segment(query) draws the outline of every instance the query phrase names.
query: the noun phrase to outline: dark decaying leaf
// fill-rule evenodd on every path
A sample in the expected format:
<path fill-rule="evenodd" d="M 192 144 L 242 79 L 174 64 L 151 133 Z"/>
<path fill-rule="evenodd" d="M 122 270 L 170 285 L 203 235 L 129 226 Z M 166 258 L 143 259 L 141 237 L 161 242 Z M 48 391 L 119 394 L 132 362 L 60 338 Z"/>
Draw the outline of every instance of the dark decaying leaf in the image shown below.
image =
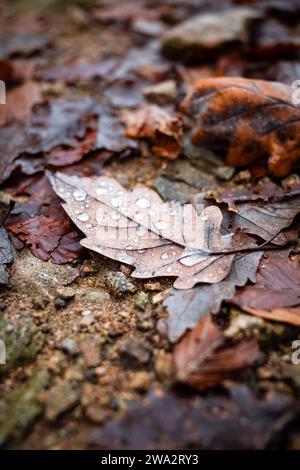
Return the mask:
<path fill-rule="evenodd" d="M 246 187 L 236 187 L 224 189 L 208 197 L 219 203 L 223 203 L 227 204 L 229 209 L 235 212 L 239 212 L 239 205 L 241 204 L 259 201 L 268 202 L 278 202 L 282 200 L 293 196 L 293 192 L 286 192 L 279 186 L 266 178 L 250 188 Z"/>
<path fill-rule="evenodd" d="M 80 99 L 68 100 L 61 99 L 53 102 L 50 104 L 46 103 L 36 106 L 33 113 L 24 120 L 20 122 L 15 122 L 0 129 L 0 139 L 2 143 L 0 154 L 0 182 L 4 181 L 8 178 L 15 167 L 15 161 L 22 153 L 32 154 L 36 155 L 40 152 L 48 152 L 56 147 L 61 146 L 75 147 L 78 143 L 78 139 L 82 139 L 91 125 L 91 118 L 96 114 L 95 105 L 91 99 L 87 97 L 81 97 Z"/>
<path fill-rule="evenodd" d="M 34 105 L 42 101 L 42 96 L 40 87 L 36 82 L 28 81 L 23 84 L 17 87 L 13 88 L 6 93 L 6 104 L 1 104 L 0 111 L 0 126 L 3 125 L 14 117 L 17 119 L 22 119 L 29 115 Z"/>
<path fill-rule="evenodd" d="M 96 129 L 88 129 L 84 137 L 80 139 L 77 139 L 76 144 L 72 146 L 60 146 L 52 148 L 45 156 L 47 164 L 57 167 L 61 167 L 74 164 L 82 159 L 84 155 L 86 155 L 90 152 L 95 149 L 96 145 L 97 133 Z"/>
<path fill-rule="evenodd" d="M 210 315 L 206 315 L 192 331 L 188 332 L 182 340 L 175 346 L 174 353 L 174 359 L 176 375 L 178 380 L 200 390 L 217 384 L 221 382 L 231 373 L 253 365 L 260 359 L 260 354 L 257 339 L 243 339 L 232 344 L 226 344 L 226 338 L 222 332 L 212 321 Z"/>
<path fill-rule="evenodd" d="M 135 266 L 132 276 L 142 278 L 165 276 L 177 277 L 174 286 L 180 289 L 189 289 L 199 282 L 212 283 L 220 282 L 228 275 L 235 255 L 230 252 L 236 242 L 233 234 L 221 235 L 222 212 L 215 206 L 206 207 L 199 216 L 191 204 L 163 203 L 157 193 L 145 187 L 136 187 L 132 192 L 128 192 L 112 178 L 106 176 L 95 178 L 82 178 L 61 174 L 49 175 L 55 192 L 66 202 L 62 205 L 69 216 L 87 237 L 81 241 L 82 245 L 118 261 Z M 238 247 L 253 247 L 253 241 L 248 237 L 240 237 Z"/>
<path fill-rule="evenodd" d="M 232 388 L 229 397 L 204 397 L 196 396 L 189 398 L 182 398 L 164 389 L 158 388 L 150 391 L 144 400 L 131 403 L 129 409 L 121 420 L 109 421 L 100 428 L 91 432 L 88 438 L 89 447 L 125 450 L 130 449 L 174 449 L 229 450 L 264 449 L 288 423 L 294 417 L 294 407 L 293 400 L 286 395 L 273 392 L 268 392 L 264 398 L 257 398 L 253 392 L 246 386 L 239 385 Z"/>
<path fill-rule="evenodd" d="M 159 326 L 160 330 L 166 334 L 171 342 L 175 342 L 189 329 L 194 329 L 202 317 L 209 313 L 217 313 L 223 301 L 228 301 L 233 298 L 236 290 L 236 286 L 244 286 L 248 280 L 255 283 L 257 267 L 263 252 L 259 251 L 251 253 L 236 255 L 229 276 L 219 283 L 210 285 L 206 284 L 195 287 L 191 290 L 181 291 L 173 289 L 170 296 L 164 301 L 164 305 L 168 313 L 168 318 L 160 321 Z"/>
<path fill-rule="evenodd" d="M 137 19 L 144 20 L 154 20 L 158 18 L 160 14 L 160 9 L 156 6 L 155 8 L 142 4 L 142 2 L 137 2 L 130 0 L 132 1 L 123 1 L 125 2 L 110 5 L 109 3 L 103 7 L 98 9 L 98 8 L 95 9 L 93 15 L 96 20 L 103 22 L 119 22 L 128 24 Z"/>
<path fill-rule="evenodd" d="M 42 215 L 38 215 L 23 222 L 8 226 L 8 230 L 29 246 L 33 255 L 45 261 L 51 258 L 53 262 L 59 264 L 70 261 L 77 257 L 83 252 L 83 248 L 79 243 L 80 236 L 78 232 L 74 230 L 70 223 L 64 216 L 64 214 L 56 214 L 49 217 Z"/>
<path fill-rule="evenodd" d="M 44 51 L 51 45 L 51 40 L 47 36 L 33 32 L 16 32 L 7 36 L 2 36 L 0 40 L 0 56 L 6 58 L 16 56 L 28 57 L 34 54 L 39 52 Z"/>
<path fill-rule="evenodd" d="M 60 80 L 65 82 L 69 84 L 75 84 L 79 81 L 84 81 L 91 80 L 95 78 L 105 78 L 117 67 L 118 60 L 114 58 L 109 58 L 99 62 L 77 62 L 63 66 L 53 68 L 43 73 L 43 79 L 51 81 L 54 80 Z"/>
<path fill-rule="evenodd" d="M 181 152 L 181 139 L 183 134 L 182 121 L 180 117 L 171 115 L 162 108 L 155 105 L 143 104 L 136 110 L 123 112 L 123 120 L 126 126 L 126 136 L 137 139 L 142 138 L 146 138 L 150 140 L 153 152 L 167 158 L 177 158 Z"/>
<path fill-rule="evenodd" d="M 125 136 L 125 126 L 121 121 L 120 117 L 117 112 L 109 109 L 103 109 L 99 117 L 97 137 L 96 146 L 97 149 L 103 149 L 114 152 L 121 152 L 127 149 L 136 149 L 138 146 L 136 141 Z"/>
<path fill-rule="evenodd" d="M 239 167 L 251 165 L 253 162 L 268 156 L 268 168 L 273 175 L 281 177 L 287 175 L 299 161 L 300 151 L 299 129 L 300 125 L 300 108 L 292 104 L 290 87 L 276 82 L 271 82 L 234 77 L 204 79 L 197 82 L 192 93 L 183 104 L 182 108 L 190 114 L 192 118 L 193 133 L 192 134 L 194 143 L 222 146 L 224 149 L 228 148 L 227 159 L 227 164 Z"/>
<path fill-rule="evenodd" d="M 12 237 L 13 243 L 18 250 L 25 244 L 29 246 L 33 255 L 44 260 L 51 258 L 53 262 L 60 264 L 74 259 L 83 253 L 83 249 L 79 242 L 80 234 L 72 224 L 61 207 L 59 198 L 54 194 L 47 178 L 42 174 L 19 178 L 16 188 L 7 188 L 12 195 L 20 195 L 29 197 L 26 201 L 20 203 L 16 203 L 6 223 L 6 226 Z"/>
<path fill-rule="evenodd" d="M 285 228 L 289 227 L 292 223 L 295 217 L 300 211 L 300 197 L 296 197 L 288 200 L 284 200 L 280 202 L 269 203 L 257 202 L 241 204 L 237 206 L 238 211 L 232 213 L 232 221 L 233 225 L 238 227 L 248 233 L 256 235 L 265 240 L 270 240 L 272 237 L 272 242 L 276 244 L 281 244 L 286 242 L 288 238 L 288 234 L 282 233 L 276 236 L 275 235 Z"/>
<path fill-rule="evenodd" d="M 7 216 L 7 211 L 2 213 L 1 217 L 0 226 L 0 284 L 2 285 L 8 283 L 8 277 L 6 271 L 5 266 L 13 261 L 13 253 L 10 240 L 6 230 L 3 226 L 3 221 Z"/>
<path fill-rule="evenodd" d="M 296 256 L 291 260 L 270 257 L 261 261 L 257 276 L 256 285 L 248 286 L 236 293 L 233 302 L 245 311 L 268 319 L 290 323 L 296 325 L 300 325 L 300 279 L 299 260 Z"/>

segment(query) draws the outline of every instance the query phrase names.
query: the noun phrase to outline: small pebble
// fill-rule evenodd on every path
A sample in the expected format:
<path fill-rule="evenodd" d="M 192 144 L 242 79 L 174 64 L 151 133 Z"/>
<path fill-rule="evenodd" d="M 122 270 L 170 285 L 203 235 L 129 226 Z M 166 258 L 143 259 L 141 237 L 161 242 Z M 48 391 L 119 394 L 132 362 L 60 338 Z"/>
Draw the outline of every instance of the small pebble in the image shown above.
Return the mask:
<path fill-rule="evenodd" d="M 109 291 L 113 294 L 117 296 L 122 296 L 126 294 L 131 294 L 135 292 L 136 292 L 136 288 L 133 283 L 130 282 L 122 272 L 117 272 L 109 271 L 104 274 L 104 280 L 107 287 Z"/>
<path fill-rule="evenodd" d="M 92 314 L 92 311 L 87 309 L 87 310 L 82 311 L 81 315 L 84 317 L 86 317 Z"/>
<path fill-rule="evenodd" d="M 65 307 L 66 307 L 67 303 L 66 299 L 65 301 L 60 295 L 59 297 L 57 297 L 54 304 L 57 309 L 61 309 Z"/>
<path fill-rule="evenodd" d="M 137 297 L 135 301 L 135 302 L 134 306 L 140 310 L 143 311 L 145 310 L 147 303 L 149 299 L 149 294 L 148 294 L 144 292 L 140 292 Z"/>
<path fill-rule="evenodd" d="M 59 347 L 62 351 L 71 356 L 75 356 L 79 354 L 79 350 L 78 346 L 74 340 L 70 338 L 66 338 L 61 344 Z"/>

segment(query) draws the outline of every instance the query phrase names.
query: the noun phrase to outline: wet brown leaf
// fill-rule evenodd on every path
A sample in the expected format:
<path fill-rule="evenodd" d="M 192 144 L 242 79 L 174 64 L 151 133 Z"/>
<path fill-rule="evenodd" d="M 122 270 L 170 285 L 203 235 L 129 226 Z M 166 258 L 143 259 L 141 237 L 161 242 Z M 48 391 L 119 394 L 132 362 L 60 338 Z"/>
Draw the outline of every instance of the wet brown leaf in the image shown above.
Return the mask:
<path fill-rule="evenodd" d="M 24 84 L 14 88 L 7 92 L 6 97 L 6 104 L 0 106 L 0 126 L 4 125 L 8 121 L 14 117 L 17 119 L 22 119 L 28 115 L 29 115 L 34 105 L 42 101 L 42 96 L 40 88 L 38 84 L 32 81 L 28 81 Z"/>
<path fill-rule="evenodd" d="M 171 342 L 175 342 L 189 329 L 194 329 L 202 317 L 209 313 L 217 313 L 223 301 L 229 301 L 234 297 L 237 286 L 244 286 L 248 280 L 255 282 L 258 265 L 260 259 L 262 255 L 262 251 L 246 254 L 236 255 L 229 276 L 219 283 L 211 285 L 204 284 L 187 291 L 181 291 L 173 289 L 170 296 L 163 303 L 168 313 L 168 319 L 160 320 L 159 325 L 160 331 L 166 334 Z"/>
<path fill-rule="evenodd" d="M 139 146 L 136 141 L 125 136 L 125 127 L 121 121 L 119 114 L 110 109 L 103 109 L 99 117 L 97 138 L 96 147 L 99 149 L 103 149 L 114 152 L 121 152 L 127 149 L 133 150 Z"/>
<path fill-rule="evenodd" d="M 80 161 L 83 157 L 93 150 L 94 150 L 96 145 L 97 133 L 96 129 L 89 129 L 83 138 L 77 140 L 77 144 L 73 146 L 61 146 L 55 147 L 46 153 L 46 160 L 48 164 L 57 167 L 61 167 L 73 164 Z"/>
<path fill-rule="evenodd" d="M 132 402 L 124 417 L 120 420 L 112 420 L 90 433 L 88 437 L 88 445 L 95 448 L 124 450 L 127 449 L 199 449 L 203 450 L 230 449 L 264 449 L 286 425 L 294 417 L 294 404 L 292 399 L 285 395 L 273 392 L 269 392 L 264 398 L 258 398 L 248 387 L 240 385 L 232 388 L 229 397 L 204 397 L 196 396 L 188 398 L 179 397 L 168 391 L 160 388 L 150 391 L 143 401 Z"/>
<path fill-rule="evenodd" d="M 136 187 L 132 192 L 128 192 L 112 178 L 106 176 L 95 178 L 83 178 L 61 174 L 50 177 L 54 190 L 65 202 L 63 206 L 69 216 L 87 237 L 81 241 L 82 245 L 118 261 L 132 265 L 137 269 L 131 275 L 138 278 L 148 278 L 160 276 L 178 277 L 173 285 L 179 289 L 189 289 L 199 282 L 214 283 L 222 281 L 229 273 L 235 254 L 225 252 L 233 246 L 233 234 L 221 235 L 222 213 L 218 207 L 210 206 L 204 209 L 199 216 L 191 204 L 182 205 L 174 202 L 163 203 L 157 193 L 145 187 Z M 245 245 L 250 246 L 248 238 Z"/>
<path fill-rule="evenodd" d="M 2 145 L 0 152 L 0 183 L 8 178 L 15 167 L 16 159 L 24 153 L 35 155 L 41 152 L 48 152 L 54 148 L 62 145 L 74 148 L 77 144 L 79 139 L 84 137 L 91 124 L 91 118 L 96 114 L 94 102 L 88 97 L 69 100 L 60 99 L 50 103 L 45 103 L 35 106 L 33 113 L 22 121 L 13 123 L 4 127 L 0 127 L 0 138 Z"/>
<path fill-rule="evenodd" d="M 1 210 L 0 231 L 0 285 L 7 284 L 8 282 L 8 277 L 5 266 L 13 261 L 14 258 L 12 249 L 11 242 L 7 233 L 7 232 L 3 226 L 3 223 L 7 216 L 10 209 L 2 211 Z"/>
<path fill-rule="evenodd" d="M 264 240 L 269 240 L 273 237 L 272 243 L 279 244 L 287 242 L 288 235 L 279 232 L 291 225 L 296 215 L 300 212 L 300 197 L 295 197 L 293 198 L 278 202 L 270 203 L 259 202 L 241 204 L 237 207 L 238 211 L 233 213 L 232 218 L 233 225 L 238 227 L 248 233 L 256 235 L 260 237 Z"/>
<path fill-rule="evenodd" d="M 299 259 L 296 258 L 292 260 L 268 257 L 268 259 L 262 259 L 257 275 L 257 280 L 255 286 L 248 286 L 236 293 L 233 302 L 244 310 L 252 314 L 276 321 L 280 321 L 296 325 L 300 325 L 300 280 Z"/>
<path fill-rule="evenodd" d="M 180 117 L 171 115 L 162 108 L 155 105 L 143 104 L 137 110 L 131 111 L 127 111 L 123 113 L 123 120 L 126 126 L 126 136 L 137 139 L 141 138 L 145 138 L 149 139 L 152 145 L 152 151 L 160 155 L 160 156 L 172 159 L 178 157 L 181 152 L 181 139 L 183 134 L 182 121 Z"/>
<path fill-rule="evenodd" d="M 51 258 L 54 263 L 61 264 L 72 260 L 78 257 L 84 251 L 79 243 L 79 233 L 73 229 L 69 221 L 65 219 L 63 213 L 61 217 L 56 216 L 47 217 L 43 215 L 38 215 L 34 217 L 7 227 L 10 233 L 16 236 L 29 247 L 33 255 L 45 261 Z"/>
<path fill-rule="evenodd" d="M 298 107 L 292 104 L 290 87 L 279 83 L 260 80 L 253 80 L 235 77 L 231 78 L 223 78 L 202 79 L 195 85 L 193 93 L 183 104 L 182 108 L 192 116 L 193 134 L 194 143 L 214 145 L 228 150 L 227 155 L 227 164 L 238 167 L 247 166 L 268 155 L 268 169 L 273 175 L 281 177 L 287 175 L 298 162 L 300 153 L 299 128 L 300 111 Z"/>
<path fill-rule="evenodd" d="M 188 332 L 182 340 L 175 346 L 174 353 L 174 360 L 177 379 L 178 380 L 200 390 L 217 384 L 221 382 L 232 372 L 240 370 L 255 364 L 260 357 L 259 347 L 256 339 L 243 339 L 233 344 L 226 344 L 226 338 L 219 328 L 213 323 L 210 316 L 206 315 L 192 331 Z"/>
<path fill-rule="evenodd" d="M 109 58 L 99 62 L 77 62 L 48 70 L 43 74 L 43 78 L 50 81 L 59 80 L 63 81 L 69 84 L 75 84 L 80 81 L 87 81 L 91 80 L 95 78 L 105 78 L 116 68 L 118 61 L 114 58 Z"/>
<path fill-rule="evenodd" d="M 229 209 L 235 212 L 239 212 L 239 205 L 244 203 L 257 201 L 272 202 L 277 202 L 293 195 L 289 192 L 285 193 L 281 187 L 275 184 L 269 180 L 262 180 L 260 183 L 250 188 L 244 187 L 239 187 L 227 188 L 219 192 L 215 195 L 208 198 L 214 200 L 218 203 L 223 203 L 227 204 Z"/>

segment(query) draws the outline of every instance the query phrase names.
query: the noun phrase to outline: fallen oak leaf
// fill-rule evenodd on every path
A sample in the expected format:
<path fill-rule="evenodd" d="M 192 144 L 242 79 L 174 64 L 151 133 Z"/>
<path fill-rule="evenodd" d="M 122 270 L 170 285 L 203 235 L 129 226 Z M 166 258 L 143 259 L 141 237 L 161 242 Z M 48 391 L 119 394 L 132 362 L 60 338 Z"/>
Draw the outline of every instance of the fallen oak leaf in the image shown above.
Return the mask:
<path fill-rule="evenodd" d="M 121 152 L 127 149 L 133 150 L 139 146 L 136 141 L 130 138 L 125 136 L 125 127 L 121 120 L 120 115 L 114 110 L 106 108 L 102 110 L 99 117 L 96 147 L 98 149 L 103 149 L 108 150 L 114 152 Z"/>
<path fill-rule="evenodd" d="M 294 307 L 285 307 L 275 308 L 271 310 L 256 309 L 243 306 L 241 309 L 248 313 L 268 320 L 285 323 L 296 326 L 300 326 L 300 306 Z"/>
<path fill-rule="evenodd" d="M 25 221 L 7 226 L 7 230 L 28 246 L 34 256 L 45 261 L 51 258 L 54 263 L 61 264 L 72 260 L 78 257 L 84 251 L 79 242 L 79 233 L 74 231 L 70 223 L 66 218 L 55 215 L 48 217 L 41 215 L 36 216 Z"/>
<path fill-rule="evenodd" d="M 258 251 L 247 254 L 236 255 L 232 265 L 230 274 L 222 281 L 213 285 L 205 284 L 197 286 L 190 290 L 184 291 L 173 289 L 168 297 L 164 300 L 163 304 L 168 313 L 168 318 L 159 320 L 158 325 L 160 332 L 166 334 L 170 342 L 175 342 L 189 329 L 193 329 L 206 314 L 218 312 L 223 301 L 230 301 L 234 297 L 237 286 L 244 286 L 248 280 L 254 283 L 256 279 L 256 273 L 260 259 L 263 253 L 262 251 Z"/>
<path fill-rule="evenodd" d="M 215 206 L 206 207 L 200 217 L 191 204 L 163 203 L 157 193 L 144 187 L 136 187 L 132 192 L 128 192 L 112 178 L 104 176 L 95 178 L 83 178 L 62 174 L 49 175 L 54 191 L 65 201 L 63 207 L 74 222 L 88 237 L 80 242 L 84 246 L 121 262 L 135 266 L 136 270 L 132 273 L 132 277 L 147 278 L 162 276 L 177 276 L 174 286 L 180 289 L 189 289 L 199 282 L 216 283 L 225 278 L 230 270 L 235 254 L 225 252 L 232 247 L 233 234 L 222 236 L 220 231 L 222 216 L 220 209 Z M 214 256 L 214 249 L 218 250 L 218 254 Z"/>
<path fill-rule="evenodd" d="M 288 239 L 283 230 L 291 225 L 296 216 L 300 211 L 300 197 L 295 197 L 290 199 L 272 203 L 257 202 L 240 204 L 237 207 L 237 211 L 232 212 L 231 217 L 231 221 L 232 225 L 238 227 L 247 233 L 256 235 L 265 240 L 272 240 L 272 243 L 279 244 L 287 243 Z"/>
<path fill-rule="evenodd" d="M 59 146 L 75 147 L 79 139 L 84 137 L 92 122 L 91 118 L 97 114 L 94 102 L 88 97 L 84 98 L 68 100 L 61 99 L 47 103 L 38 104 L 34 107 L 33 112 L 22 121 L 12 123 L 0 128 L 0 138 L 2 145 L 0 152 L 0 181 L 1 183 L 7 179 L 15 168 L 17 158 L 24 154 L 36 155 L 42 152 L 46 153 Z"/>
<path fill-rule="evenodd" d="M 299 260 L 295 259 L 294 260 L 275 258 L 270 257 L 261 261 L 257 276 L 256 284 L 251 286 L 247 286 L 236 293 L 232 301 L 236 305 L 243 310 L 247 312 L 270 320 L 279 321 L 296 325 L 300 325 L 300 285 Z"/>
<path fill-rule="evenodd" d="M 272 183 L 261 189 L 262 184 L 257 186 L 251 191 L 247 189 L 230 189 L 218 194 L 212 194 L 208 193 L 205 197 L 208 201 L 214 200 L 218 203 L 226 203 L 230 212 L 226 212 L 226 223 L 229 228 L 237 227 L 247 233 L 258 236 L 264 240 L 279 245 L 296 243 L 296 238 L 291 238 L 292 233 L 284 232 L 293 222 L 300 211 L 300 197 L 298 188 L 290 191 L 284 191 Z M 194 198 L 194 204 L 198 204 L 198 194 Z"/>
<path fill-rule="evenodd" d="M 181 117 L 172 115 L 159 106 L 147 104 L 143 104 L 136 110 L 124 111 L 122 119 L 126 127 L 126 136 L 134 139 L 145 138 L 149 139 L 152 145 L 152 151 L 160 156 L 172 159 L 177 158 L 181 152 L 181 141 L 183 134 L 183 123 Z"/>
<path fill-rule="evenodd" d="M 45 156 L 47 164 L 57 167 L 61 167 L 73 164 L 80 161 L 83 157 L 96 148 L 97 135 L 95 118 L 90 120 L 89 130 L 88 128 L 83 138 L 77 138 L 76 144 L 70 146 L 66 145 L 61 145 L 53 148 L 48 152 L 45 153 Z"/>
<path fill-rule="evenodd" d="M 118 64 L 118 60 L 115 58 L 107 58 L 100 62 L 76 62 L 63 66 L 55 67 L 49 70 L 47 70 L 43 73 L 41 78 L 47 81 L 54 81 L 59 80 L 67 83 L 72 85 L 78 82 L 83 81 L 88 81 L 97 78 L 103 79 L 113 72 Z"/>
<path fill-rule="evenodd" d="M 10 264 L 14 258 L 10 239 L 6 230 L 3 225 L 8 215 L 12 208 L 13 203 L 11 203 L 9 208 L 2 214 L 0 222 L 0 284 L 2 285 L 8 283 L 8 277 L 6 272 L 5 265 Z"/>
<path fill-rule="evenodd" d="M 231 373 L 254 365 L 261 356 L 256 338 L 248 339 L 243 339 L 232 344 L 226 344 L 226 338 L 224 334 L 212 321 L 210 315 L 206 315 L 192 331 L 188 332 L 180 342 L 175 346 L 174 353 L 174 361 L 177 380 L 187 384 L 199 390 L 215 385 L 221 382 Z"/>
<path fill-rule="evenodd" d="M 227 164 L 238 167 L 248 166 L 260 158 L 268 156 L 268 167 L 271 174 L 278 177 L 287 176 L 299 160 L 300 156 L 300 142 L 299 138 L 300 118 L 300 111 L 298 107 L 292 104 L 290 88 L 280 83 L 234 77 L 221 77 L 204 79 L 197 82 L 192 93 L 182 104 L 182 109 L 190 114 L 194 121 L 192 135 L 193 142 L 199 144 L 208 144 L 227 149 Z"/>
<path fill-rule="evenodd" d="M 259 201 L 268 202 L 276 202 L 292 196 L 292 192 L 286 192 L 279 186 L 269 180 L 265 181 L 263 179 L 260 183 L 250 188 L 240 187 L 227 188 L 219 192 L 210 192 L 205 197 L 209 200 L 211 199 L 217 202 L 218 204 L 225 203 L 231 211 L 238 212 L 240 204 Z"/>

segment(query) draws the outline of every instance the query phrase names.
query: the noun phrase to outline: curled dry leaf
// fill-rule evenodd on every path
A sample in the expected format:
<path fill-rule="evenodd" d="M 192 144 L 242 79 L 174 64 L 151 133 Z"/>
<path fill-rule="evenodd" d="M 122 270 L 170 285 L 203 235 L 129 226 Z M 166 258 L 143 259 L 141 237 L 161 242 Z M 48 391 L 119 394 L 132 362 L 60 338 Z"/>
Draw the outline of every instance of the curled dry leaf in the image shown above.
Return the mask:
<path fill-rule="evenodd" d="M 152 145 L 152 151 L 164 157 L 172 159 L 178 157 L 181 152 L 181 139 L 183 135 L 183 125 L 181 117 L 172 115 L 163 109 L 155 105 L 143 104 L 137 110 L 129 111 L 125 111 L 123 114 L 123 120 L 126 126 L 126 135 L 134 139 L 145 138 L 149 139 Z"/>
<path fill-rule="evenodd" d="M 260 353 L 257 340 L 255 339 L 243 339 L 233 344 L 226 344 L 226 338 L 222 332 L 212 321 L 210 316 L 206 315 L 192 331 L 188 332 L 182 340 L 175 346 L 174 355 L 175 368 L 178 380 L 200 390 L 217 384 L 226 378 L 229 373 L 254 365 L 260 357 Z"/>
<path fill-rule="evenodd" d="M 49 175 L 54 190 L 65 202 L 63 206 L 69 216 L 87 237 L 80 241 L 82 245 L 115 260 L 132 265 L 136 268 L 131 276 L 139 278 L 150 278 L 160 276 L 172 276 L 177 278 L 173 286 L 179 289 L 188 289 L 201 282 L 214 283 L 222 281 L 229 273 L 235 254 L 230 253 L 235 244 L 233 234 L 221 235 L 222 212 L 215 206 L 206 207 L 199 216 L 192 204 L 163 203 L 157 193 L 145 187 L 136 187 L 132 192 L 128 192 L 112 178 L 104 176 L 95 178 L 83 178 L 61 174 L 55 176 Z"/>
<path fill-rule="evenodd" d="M 238 167 L 248 166 L 258 159 L 268 156 L 268 167 L 271 174 L 280 177 L 287 175 L 300 160 L 300 111 L 298 107 L 292 104 L 290 87 L 276 82 L 269 82 L 261 80 L 254 80 L 236 77 L 230 78 L 205 78 L 197 82 L 192 93 L 183 104 L 181 108 L 191 114 L 193 128 L 192 137 L 194 143 L 218 146 L 228 150 L 227 157 L 227 164 Z"/>
<path fill-rule="evenodd" d="M 236 293 L 233 302 L 241 308 L 249 313 L 272 320 L 279 321 L 296 325 L 300 325 L 300 280 L 299 259 L 294 260 L 275 258 L 262 259 L 257 275 L 257 280 L 255 285 L 246 287 Z"/>

